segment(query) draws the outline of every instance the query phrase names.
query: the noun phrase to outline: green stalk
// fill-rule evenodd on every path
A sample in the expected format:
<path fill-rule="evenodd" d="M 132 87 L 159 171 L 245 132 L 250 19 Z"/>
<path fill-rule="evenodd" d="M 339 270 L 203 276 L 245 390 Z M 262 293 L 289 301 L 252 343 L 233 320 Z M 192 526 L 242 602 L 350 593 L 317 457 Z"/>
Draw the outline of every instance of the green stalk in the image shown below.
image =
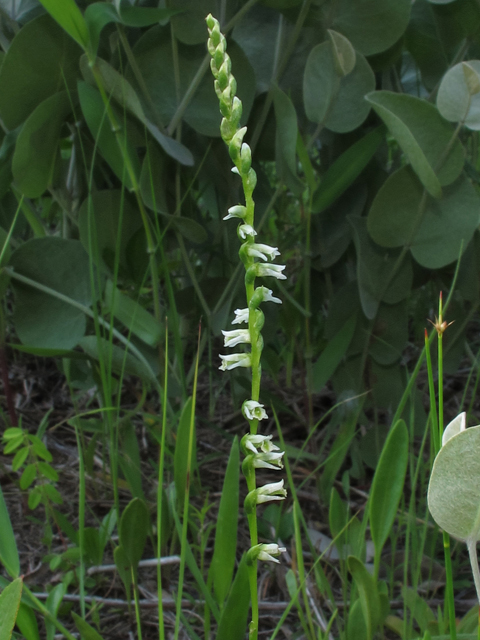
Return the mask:
<path fill-rule="evenodd" d="M 161 573 L 161 566 L 160 562 L 161 554 L 162 509 L 163 507 L 163 489 L 166 433 L 168 380 L 168 318 L 165 318 L 165 362 L 164 385 L 164 393 L 161 440 L 159 455 L 159 466 L 157 496 L 157 556 L 158 560 L 157 567 L 157 592 L 158 606 L 159 628 L 159 640 L 165 640 L 164 618 L 163 611 Z"/>
<path fill-rule="evenodd" d="M 131 569 L 134 597 L 135 614 L 137 631 L 138 640 L 142 640 L 141 621 L 141 617 L 139 601 L 138 592 L 138 570 L 136 570 L 132 567 Z"/>
<path fill-rule="evenodd" d="M 192 403 L 187 458 L 187 465 L 186 480 L 183 510 L 183 518 L 181 540 L 181 557 L 180 562 L 179 577 L 174 635 L 174 640 L 178 640 L 180 627 L 183 587 L 186 562 L 187 536 L 188 526 L 188 513 L 190 490 L 191 473 L 194 433 L 195 417 L 196 399 L 198 375 L 199 357 L 199 346 L 201 334 L 201 324 L 199 327 L 195 373 L 192 396 Z"/>
<path fill-rule="evenodd" d="M 439 445 L 441 446 L 443 431 L 443 334 L 447 327 L 447 323 L 443 321 L 443 299 L 442 292 L 440 292 L 439 303 L 439 314 L 435 324 L 438 336 L 438 423 Z M 443 541 L 445 562 L 446 580 L 446 607 L 448 612 L 450 635 L 451 640 L 456 640 L 456 627 L 455 608 L 451 560 L 450 545 L 450 535 L 443 530 Z"/>

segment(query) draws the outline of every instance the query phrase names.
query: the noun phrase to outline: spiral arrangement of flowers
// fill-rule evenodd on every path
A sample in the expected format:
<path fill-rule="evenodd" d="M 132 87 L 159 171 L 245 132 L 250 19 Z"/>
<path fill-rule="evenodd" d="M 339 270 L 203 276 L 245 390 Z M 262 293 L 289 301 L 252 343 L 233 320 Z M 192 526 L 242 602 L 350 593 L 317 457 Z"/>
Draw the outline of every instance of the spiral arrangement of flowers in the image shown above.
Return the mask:
<path fill-rule="evenodd" d="M 243 140 L 248 128 L 240 126 L 242 111 L 242 101 L 236 96 L 237 84 L 231 70 L 231 61 L 226 51 L 226 40 L 220 29 L 219 22 L 210 14 L 206 19 L 209 34 L 208 49 L 211 56 L 211 69 L 215 80 L 214 84 L 223 117 L 220 128 L 222 138 L 226 144 L 233 164 L 232 172 L 236 173 L 242 181 L 245 203 L 232 206 L 223 220 L 237 218 L 240 222 L 236 232 L 241 243 L 239 255 L 245 269 L 246 308 L 235 310 L 235 317 L 231 324 L 248 326 L 224 332 L 224 347 L 235 347 L 239 345 L 249 345 L 249 350 L 220 356 L 222 361 L 220 369 L 225 371 L 240 367 L 250 368 L 252 375 L 251 398 L 243 403 L 242 412 L 249 425 L 249 432 L 242 438 L 241 445 L 245 456 L 242 467 L 249 491 L 244 504 L 249 524 L 251 547 L 246 555 L 249 568 L 252 605 L 252 621 L 250 625 L 250 638 L 257 639 L 258 629 L 257 560 L 278 562 L 278 556 L 286 550 L 275 544 L 258 544 L 256 505 L 271 501 L 281 500 L 287 497 L 283 479 L 257 488 L 255 472 L 257 468 L 276 470 L 283 469 L 282 459 L 284 454 L 272 441 L 272 436 L 257 434 L 259 422 L 267 418 L 264 405 L 260 403 L 261 359 L 263 340 L 261 333 L 264 323 L 264 315 L 260 307 L 265 301 L 281 304 L 281 300 L 273 295 L 272 291 L 263 285 L 256 286 L 256 278 L 273 277 L 279 279 L 287 279 L 283 272 L 286 266 L 272 263 L 280 253 L 277 248 L 256 242 L 253 193 L 258 179 L 252 165 L 251 148 Z"/>

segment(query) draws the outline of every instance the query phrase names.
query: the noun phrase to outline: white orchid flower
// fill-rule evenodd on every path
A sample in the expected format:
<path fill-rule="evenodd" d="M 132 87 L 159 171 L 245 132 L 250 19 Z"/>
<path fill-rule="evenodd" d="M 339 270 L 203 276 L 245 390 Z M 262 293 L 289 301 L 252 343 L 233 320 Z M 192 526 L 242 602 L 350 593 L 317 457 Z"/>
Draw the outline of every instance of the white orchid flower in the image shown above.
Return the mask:
<path fill-rule="evenodd" d="M 251 225 L 247 224 L 244 224 L 240 226 L 239 225 L 238 232 L 239 235 L 242 240 L 246 240 L 248 236 L 249 237 L 253 237 L 252 238 L 257 235 L 257 233 Z"/>
<path fill-rule="evenodd" d="M 286 267 L 285 265 L 265 264 L 258 263 L 255 265 L 256 269 L 256 275 L 259 277 L 266 277 L 271 276 L 276 278 L 280 280 L 285 280 L 286 276 L 282 272 Z"/>
<path fill-rule="evenodd" d="M 286 552 L 286 548 L 280 547 L 276 544 L 271 543 L 269 544 L 264 544 L 258 545 L 260 548 L 257 557 L 258 560 L 263 561 L 279 563 L 279 561 L 275 558 Z"/>
<path fill-rule="evenodd" d="M 267 418 L 267 414 L 264 409 L 264 405 L 256 401 L 252 400 L 248 400 L 243 403 L 242 407 L 242 411 L 244 416 L 247 420 L 261 420 Z M 268 438 L 272 439 L 270 435 Z M 268 436 L 260 436 L 262 437 L 266 437 Z"/>
<path fill-rule="evenodd" d="M 277 248 L 264 244 L 254 244 L 256 243 L 247 245 L 246 249 L 246 253 L 250 256 L 259 258 L 265 261 L 269 260 L 274 260 L 276 256 L 281 255 Z"/>
<path fill-rule="evenodd" d="M 282 459 L 285 453 L 281 451 L 262 451 L 252 456 L 252 464 L 254 468 L 262 468 L 274 470 L 282 469 L 283 467 Z"/>
<path fill-rule="evenodd" d="M 262 487 L 260 487 L 255 490 L 256 494 L 256 503 L 261 504 L 270 501 L 275 501 L 282 500 L 286 498 L 287 492 L 284 488 L 284 480 L 282 479 L 281 481 L 267 484 Z"/>
<path fill-rule="evenodd" d="M 231 323 L 234 324 L 248 323 L 249 317 L 249 311 L 248 307 L 243 309 L 237 309 L 234 311 L 235 315 L 235 319 Z"/>
<path fill-rule="evenodd" d="M 251 338 L 250 333 L 248 329 L 234 329 L 236 330 L 229 331 L 221 330 L 224 337 L 224 347 L 233 347 L 239 344 L 247 343 L 251 343 Z"/>
<path fill-rule="evenodd" d="M 242 205 L 237 205 L 230 207 L 228 210 L 228 215 L 223 218 L 224 221 L 229 219 L 236 218 L 244 219 L 246 215 L 246 207 Z"/>
<path fill-rule="evenodd" d="M 223 355 L 219 355 L 222 360 L 222 365 L 218 368 L 223 371 L 230 370 L 234 369 L 238 367 L 251 367 L 251 358 L 250 354 L 242 353 L 235 353 L 237 354 Z"/>
<path fill-rule="evenodd" d="M 266 302 L 273 302 L 278 304 L 282 304 L 282 300 L 272 295 L 273 294 L 272 290 L 269 289 L 263 286 L 255 288 L 255 292 L 262 290 L 263 296 L 263 301 Z"/>

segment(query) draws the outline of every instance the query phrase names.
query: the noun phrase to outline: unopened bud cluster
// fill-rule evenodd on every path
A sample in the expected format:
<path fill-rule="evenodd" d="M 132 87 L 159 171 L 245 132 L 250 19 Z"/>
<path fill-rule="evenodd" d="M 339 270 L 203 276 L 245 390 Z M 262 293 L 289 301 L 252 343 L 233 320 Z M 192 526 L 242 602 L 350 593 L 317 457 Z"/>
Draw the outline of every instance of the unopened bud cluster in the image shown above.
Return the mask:
<path fill-rule="evenodd" d="M 240 223 L 236 232 L 241 243 L 239 255 L 245 269 L 245 280 L 247 308 L 235 310 L 234 325 L 248 324 L 248 328 L 223 331 L 225 348 L 240 345 L 249 345 L 249 351 L 220 356 L 222 362 L 220 367 L 223 371 L 246 366 L 252 370 L 252 398 L 243 404 L 243 414 L 250 427 L 250 432 L 241 440 L 245 457 L 242 468 L 250 490 L 245 501 L 246 514 L 254 516 L 257 504 L 284 499 L 287 494 L 282 481 L 255 488 L 255 468 L 277 470 L 283 468 L 282 459 L 284 454 L 271 441 L 271 436 L 256 434 L 258 422 L 268 417 L 263 406 L 258 400 L 259 382 L 261 374 L 260 358 L 263 347 L 261 331 L 264 323 L 264 315 L 259 306 L 264 302 L 282 303 L 280 299 L 274 297 L 272 291 L 264 286 L 255 286 L 255 278 L 272 277 L 279 279 L 287 279 L 283 272 L 285 266 L 271 263 L 280 254 L 277 248 L 256 242 L 253 193 L 258 179 L 252 165 L 251 149 L 244 139 L 248 128 L 240 126 L 242 114 L 242 103 L 236 95 L 237 85 L 231 70 L 231 61 L 226 51 L 226 42 L 217 20 L 210 15 L 206 19 L 209 34 L 208 49 L 211 56 L 211 68 L 215 81 L 215 90 L 219 99 L 221 112 L 223 117 L 220 129 L 222 137 L 228 148 L 230 157 L 234 164 L 232 171 L 241 178 L 246 204 L 237 204 L 229 208 L 224 220 L 237 218 Z M 248 554 L 249 561 L 266 560 L 277 562 L 276 557 L 284 550 L 275 545 L 253 545 Z"/>

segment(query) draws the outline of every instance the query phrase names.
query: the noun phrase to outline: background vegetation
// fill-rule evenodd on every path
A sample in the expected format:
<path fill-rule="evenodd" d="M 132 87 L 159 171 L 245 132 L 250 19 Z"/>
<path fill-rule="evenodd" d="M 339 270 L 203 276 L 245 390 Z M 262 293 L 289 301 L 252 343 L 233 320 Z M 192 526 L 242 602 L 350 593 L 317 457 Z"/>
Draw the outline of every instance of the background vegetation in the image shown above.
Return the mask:
<path fill-rule="evenodd" d="M 271 432 L 285 444 L 290 499 L 264 509 L 262 536 L 282 540 L 289 552 L 279 572 L 263 571 L 261 631 L 268 637 L 348 638 L 455 636 L 441 597 L 444 581 L 442 541 L 427 512 L 426 488 L 433 458 L 423 357 L 424 331 L 442 289 L 448 294 L 447 320 L 456 320 L 445 335 L 443 370 L 447 377 L 445 413 L 452 418 L 463 409 L 475 421 L 478 357 L 480 177 L 480 4 L 475 0 L 194 0 L 89 2 L 68 0 L 0 0 L 0 294 L 0 361 L 5 399 L 2 484 L 9 485 L 0 502 L 2 581 L 26 574 L 17 630 L 28 640 L 72 633 L 70 609 L 84 638 L 119 637 L 118 620 L 146 636 L 244 638 L 249 603 L 242 560 L 246 524 L 239 506 L 239 410 L 250 385 L 243 370 L 218 374 L 221 331 L 244 301 L 235 225 L 221 222 L 229 207 L 241 201 L 241 189 L 219 131 L 221 118 L 209 68 L 205 16 L 212 11 L 226 34 L 258 182 L 255 192 L 258 231 L 282 253 L 289 280 L 271 285 L 284 304 L 265 309 L 262 400 L 269 410 Z M 20 411 L 22 368 L 34 362 L 45 372 L 55 357 L 54 381 L 64 384 L 61 395 L 45 390 L 34 415 Z M 474 592 L 462 574 L 464 559 L 460 551 L 453 556 L 459 634 L 476 638 L 476 612 L 468 613 Z M 176 559 L 153 588 L 137 567 L 160 553 Z M 32 557 L 42 561 L 42 578 L 29 577 L 25 522 L 42 524 Z M 68 483 L 61 466 L 66 442 L 78 470 Z M 98 565 L 116 564 L 117 578 L 112 587 Z M 166 607 L 175 606 L 175 615 L 147 608 L 163 597 Z M 21 494 L 29 497 L 19 513 L 12 508 Z M 4 598 L 20 598 L 16 582 Z M 113 588 L 117 603 L 107 601 Z"/>

